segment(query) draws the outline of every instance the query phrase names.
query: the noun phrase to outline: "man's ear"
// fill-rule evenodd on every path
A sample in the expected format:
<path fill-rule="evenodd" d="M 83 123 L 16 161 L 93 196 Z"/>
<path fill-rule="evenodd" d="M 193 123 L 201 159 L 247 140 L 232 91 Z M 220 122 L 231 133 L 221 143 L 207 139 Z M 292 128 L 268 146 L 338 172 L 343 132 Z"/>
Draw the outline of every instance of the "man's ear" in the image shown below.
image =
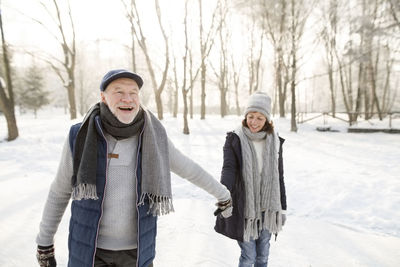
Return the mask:
<path fill-rule="evenodd" d="M 102 91 L 100 95 L 101 99 L 101 102 L 106 103 L 105 96 L 104 94 L 106 94 Z"/>

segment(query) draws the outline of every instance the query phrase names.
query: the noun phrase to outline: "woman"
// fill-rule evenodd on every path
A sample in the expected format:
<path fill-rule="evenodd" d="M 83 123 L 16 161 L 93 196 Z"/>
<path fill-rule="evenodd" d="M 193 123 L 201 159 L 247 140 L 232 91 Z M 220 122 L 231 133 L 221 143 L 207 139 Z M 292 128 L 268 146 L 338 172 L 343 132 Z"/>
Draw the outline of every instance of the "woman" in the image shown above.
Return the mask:
<path fill-rule="evenodd" d="M 265 93 L 257 92 L 250 96 L 242 126 L 236 130 L 227 134 L 224 150 L 224 158 L 221 181 L 231 192 L 233 209 L 231 217 L 218 215 L 215 228 L 217 232 L 238 241 L 241 251 L 239 262 L 239 267 L 255 266 L 256 267 L 267 266 L 269 253 L 269 242 L 272 234 L 277 234 L 282 228 L 286 220 L 286 197 L 283 173 L 282 146 L 284 139 L 279 137 L 276 133 L 270 118 L 271 100 Z"/>

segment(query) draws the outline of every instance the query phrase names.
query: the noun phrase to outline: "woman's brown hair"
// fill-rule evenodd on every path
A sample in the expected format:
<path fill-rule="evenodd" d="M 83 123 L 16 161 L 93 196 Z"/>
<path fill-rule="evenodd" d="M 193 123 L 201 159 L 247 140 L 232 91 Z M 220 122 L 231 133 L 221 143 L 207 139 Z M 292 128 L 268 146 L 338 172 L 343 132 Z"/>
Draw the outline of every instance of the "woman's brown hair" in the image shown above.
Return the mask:
<path fill-rule="evenodd" d="M 263 131 L 267 132 L 267 134 L 269 134 L 273 132 L 274 127 L 272 121 L 270 121 L 267 119 L 262 129 L 260 130 Z M 249 128 L 247 123 L 246 116 L 245 117 L 242 122 L 242 125 L 245 127 Z"/>

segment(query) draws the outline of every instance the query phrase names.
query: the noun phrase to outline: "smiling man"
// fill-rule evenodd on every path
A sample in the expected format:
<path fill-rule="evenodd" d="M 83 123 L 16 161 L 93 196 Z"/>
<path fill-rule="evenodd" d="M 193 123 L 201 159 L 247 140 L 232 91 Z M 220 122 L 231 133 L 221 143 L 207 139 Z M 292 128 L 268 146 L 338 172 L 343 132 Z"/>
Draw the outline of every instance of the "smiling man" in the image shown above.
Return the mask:
<path fill-rule="evenodd" d="M 157 216 L 173 211 L 170 175 L 171 171 L 186 179 L 205 190 L 216 198 L 219 210 L 225 211 L 223 216 L 230 216 L 231 200 L 229 191 L 201 167 L 174 147 L 160 121 L 149 111 L 140 104 L 140 90 L 144 82 L 138 74 L 122 69 L 109 71 L 104 77 L 100 85 L 100 93 L 101 101 L 90 109 L 82 122 L 72 126 L 65 142 L 57 174 L 51 186 L 40 225 L 40 230 L 36 240 L 38 245 L 37 256 L 40 266 L 55 267 L 56 263 L 54 252 L 54 237 L 67 205 L 72 197 L 68 244 L 69 252 L 68 267 L 133 266 L 144 267 L 151 266 L 154 259 L 157 227 Z"/>
<path fill-rule="evenodd" d="M 106 90 L 101 92 L 101 98 L 102 102 L 106 104 L 110 110 L 115 116 L 119 121 L 125 124 L 130 124 L 138 113 L 140 105 L 139 96 L 139 87 L 136 81 L 132 79 L 128 78 L 119 78 L 112 81 L 106 86 Z M 138 80 L 139 84 L 141 82 Z"/>

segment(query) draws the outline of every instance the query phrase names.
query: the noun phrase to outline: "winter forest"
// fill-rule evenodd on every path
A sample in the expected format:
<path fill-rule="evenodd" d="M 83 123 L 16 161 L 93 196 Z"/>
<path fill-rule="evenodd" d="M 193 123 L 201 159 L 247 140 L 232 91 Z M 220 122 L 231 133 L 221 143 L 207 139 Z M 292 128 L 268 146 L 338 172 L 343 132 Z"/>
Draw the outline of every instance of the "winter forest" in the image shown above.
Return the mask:
<path fill-rule="evenodd" d="M 112 67 L 121 67 L 130 69 L 144 76 L 145 82 L 142 98 L 145 105 L 153 109 L 161 120 L 167 111 L 175 117 L 182 112 L 184 119 L 183 132 L 189 134 L 189 119 L 196 113 L 204 120 L 208 113 L 218 113 L 223 117 L 229 114 L 239 114 L 248 95 L 257 90 L 268 92 L 274 99 L 273 112 L 281 117 L 291 117 L 291 131 L 296 131 L 298 118 L 304 112 L 325 112 L 335 117 L 337 113 L 346 113 L 345 120 L 351 125 L 358 121 L 376 117 L 381 120 L 399 109 L 399 85 L 400 9 L 399 2 L 394 0 L 312 1 L 271 0 L 231 1 L 222 0 L 214 1 L 199 0 L 165 1 L 57 1 L 1 1 L 2 62 L 1 69 L 0 107 L 7 121 L 9 141 L 18 137 L 16 112 L 34 112 L 46 105 L 64 107 L 72 119 L 85 113 L 91 105 L 97 101 L 97 89 L 102 75 Z"/>
<path fill-rule="evenodd" d="M 71 125 L 80 121 L 92 105 L 99 101 L 99 85 L 104 74 L 111 69 L 126 68 L 143 76 L 144 84 L 140 91 L 140 101 L 160 119 L 177 148 L 197 161 L 219 180 L 225 134 L 240 125 L 249 95 L 260 90 L 271 96 L 274 125 L 286 140 L 284 150 L 285 173 L 288 201 L 288 222 L 281 236 L 271 246 L 271 266 L 400 266 L 400 163 L 400 0 L 75 0 L 0 0 L 0 203 L 0 243 L 9 245 L 0 251 L 0 266 L 35 266 L 35 238 L 49 187 L 56 172 L 63 143 Z M 236 266 L 240 251 L 236 243 L 214 232 L 213 197 L 173 175 L 173 192 L 177 212 L 160 219 L 155 267 L 221 267 Z M 67 258 L 68 213 L 67 208 L 56 242 L 56 256 L 60 266 L 66 266 Z M 393 133 L 349 133 L 361 129 L 373 131 L 385 130 Z M 194 207 L 197 212 L 192 219 L 187 217 Z"/>

